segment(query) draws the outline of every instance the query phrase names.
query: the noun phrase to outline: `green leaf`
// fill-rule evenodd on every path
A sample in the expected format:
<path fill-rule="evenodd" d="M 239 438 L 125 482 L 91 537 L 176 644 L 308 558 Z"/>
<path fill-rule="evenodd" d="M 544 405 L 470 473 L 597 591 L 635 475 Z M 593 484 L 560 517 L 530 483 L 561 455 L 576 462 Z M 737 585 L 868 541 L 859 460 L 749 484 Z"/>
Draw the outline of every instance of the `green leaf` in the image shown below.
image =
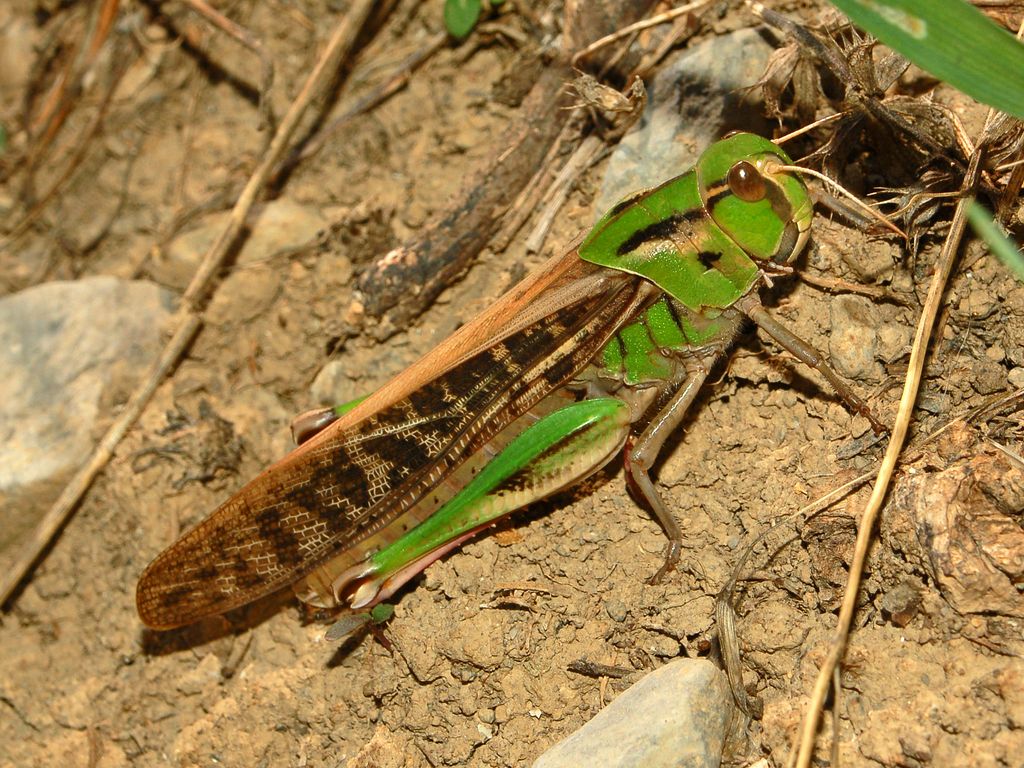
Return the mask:
<path fill-rule="evenodd" d="M 985 207 L 974 200 L 968 208 L 968 219 L 974 230 L 984 240 L 991 250 L 1018 279 L 1024 282 L 1024 256 L 1018 248 L 996 224 L 993 220 L 992 215 Z"/>
<path fill-rule="evenodd" d="M 481 13 L 481 0 L 446 0 L 444 8 L 444 22 L 447 30 L 453 37 L 460 40 L 468 36 L 476 24 Z"/>
<path fill-rule="evenodd" d="M 0 123 L 0 153 L 3 153 L 6 149 L 8 137 L 6 129 L 4 125 Z"/>
<path fill-rule="evenodd" d="M 851 20 L 923 69 L 981 102 L 1024 120 L 1024 45 L 964 0 L 832 0 Z"/>

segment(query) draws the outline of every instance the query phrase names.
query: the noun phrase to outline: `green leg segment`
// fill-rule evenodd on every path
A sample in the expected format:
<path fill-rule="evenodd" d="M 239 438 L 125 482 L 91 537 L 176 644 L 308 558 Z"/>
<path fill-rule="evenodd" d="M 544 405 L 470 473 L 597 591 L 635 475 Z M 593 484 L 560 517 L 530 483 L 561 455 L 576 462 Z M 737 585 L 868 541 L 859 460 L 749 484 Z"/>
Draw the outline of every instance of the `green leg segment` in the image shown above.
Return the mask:
<path fill-rule="evenodd" d="M 630 429 L 630 413 L 627 404 L 615 398 L 597 398 L 568 405 L 546 416 L 520 433 L 453 498 L 433 515 L 400 539 L 373 555 L 357 580 L 359 586 L 352 595 L 350 606 L 354 609 L 372 605 L 388 597 L 409 579 L 435 560 L 501 516 L 579 481 L 604 465 L 622 448 Z"/>
<path fill-rule="evenodd" d="M 627 476 L 649 505 L 662 525 L 669 540 L 664 563 L 657 573 L 651 578 L 650 583 L 658 583 L 664 575 L 673 569 L 679 560 L 682 546 L 682 534 L 679 525 L 662 500 L 648 473 L 665 441 L 679 426 L 700 390 L 713 363 L 713 356 L 703 360 L 701 366 L 691 373 L 664 408 L 658 413 L 639 437 L 628 445 L 625 454 L 625 467 Z"/>

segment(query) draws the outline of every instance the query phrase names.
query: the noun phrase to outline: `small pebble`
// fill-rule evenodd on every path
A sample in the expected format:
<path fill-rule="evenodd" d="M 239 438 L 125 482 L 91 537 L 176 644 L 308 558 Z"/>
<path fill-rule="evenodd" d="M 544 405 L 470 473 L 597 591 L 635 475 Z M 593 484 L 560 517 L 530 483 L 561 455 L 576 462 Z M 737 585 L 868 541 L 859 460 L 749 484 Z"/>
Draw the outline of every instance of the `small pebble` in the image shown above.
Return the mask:
<path fill-rule="evenodd" d="M 701 659 L 678 659 L 648 674 L 622 694 L 580 729 L 547 751 L 533 764 L 533 768 L 567 768 L 580 766 L 666 768 L 682 766 L 693 768 L 717 768 L 720 764 L 729 721 L 734 707 L 726 676 L 709 661 Z"/>
<path fill-rule="evenodd" d="M 617 600 L 607 600 L 604 605 L 606 611 L 611 619 L 617 622 L 621 622 L 625 620 L 628 612 L 627 607 L 624 602 Z"/>

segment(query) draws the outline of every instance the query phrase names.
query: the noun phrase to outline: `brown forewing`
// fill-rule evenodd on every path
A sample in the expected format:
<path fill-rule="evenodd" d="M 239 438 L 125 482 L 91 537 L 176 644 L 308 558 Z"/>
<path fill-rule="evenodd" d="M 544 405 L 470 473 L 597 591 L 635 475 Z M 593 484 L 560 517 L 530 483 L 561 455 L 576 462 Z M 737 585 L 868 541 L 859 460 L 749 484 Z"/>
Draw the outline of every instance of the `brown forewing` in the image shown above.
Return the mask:
<path fill-rule="evenodd" d="M 649 290 L 640 280 L 588 265 L 571 254 L 553 261 L 346 416 L 262 473 L 156 558 L 141 576 L 137 590 L 137 609 L 144 623 L 153 628 L 172 628 L 237 607 L 296 581 L 320 563 L 380 530 L 402 514 L 491 437 L 588 363 L 618 326 L 645 302 Z"/>

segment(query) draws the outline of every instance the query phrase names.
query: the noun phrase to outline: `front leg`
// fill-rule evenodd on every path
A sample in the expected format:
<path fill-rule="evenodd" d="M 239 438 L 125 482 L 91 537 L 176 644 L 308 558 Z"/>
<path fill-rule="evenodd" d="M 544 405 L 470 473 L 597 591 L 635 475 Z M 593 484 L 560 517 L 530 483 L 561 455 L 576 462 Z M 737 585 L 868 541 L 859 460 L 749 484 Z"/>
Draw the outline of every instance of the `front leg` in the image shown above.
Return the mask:
<path fill-rule="evenodd" d="M 668 510 L 648 474 L 668 436 L 679 426 L 707 377 L 713 359 L 699 362 L 697 370 L 690 373 L 665 407 L 658 413 L 639 437 L 628 442 L 625 451 L 625 465 L 627 477 L 646 501 L 662 526 L 669 541 L 664 563 L 649 581 L 653 584 L 660 581 L 662 577 L 673 569 L 680 559 L 682 540 L 682 532 L 675 518 Z"/>
<path fill-rule="evenodd" d="M 750 293 L 734 305 L 749 317 L 781 346 L 807 365 L 818 371 L 829 383 L 851 411 L 867 418 L 876 436 L 888 432 L 888 428 L 875 417 L 870 408 L 831 367 L 821 353 L 787 329 L 784 325 L 767 313 L 755 294 Z"/>

